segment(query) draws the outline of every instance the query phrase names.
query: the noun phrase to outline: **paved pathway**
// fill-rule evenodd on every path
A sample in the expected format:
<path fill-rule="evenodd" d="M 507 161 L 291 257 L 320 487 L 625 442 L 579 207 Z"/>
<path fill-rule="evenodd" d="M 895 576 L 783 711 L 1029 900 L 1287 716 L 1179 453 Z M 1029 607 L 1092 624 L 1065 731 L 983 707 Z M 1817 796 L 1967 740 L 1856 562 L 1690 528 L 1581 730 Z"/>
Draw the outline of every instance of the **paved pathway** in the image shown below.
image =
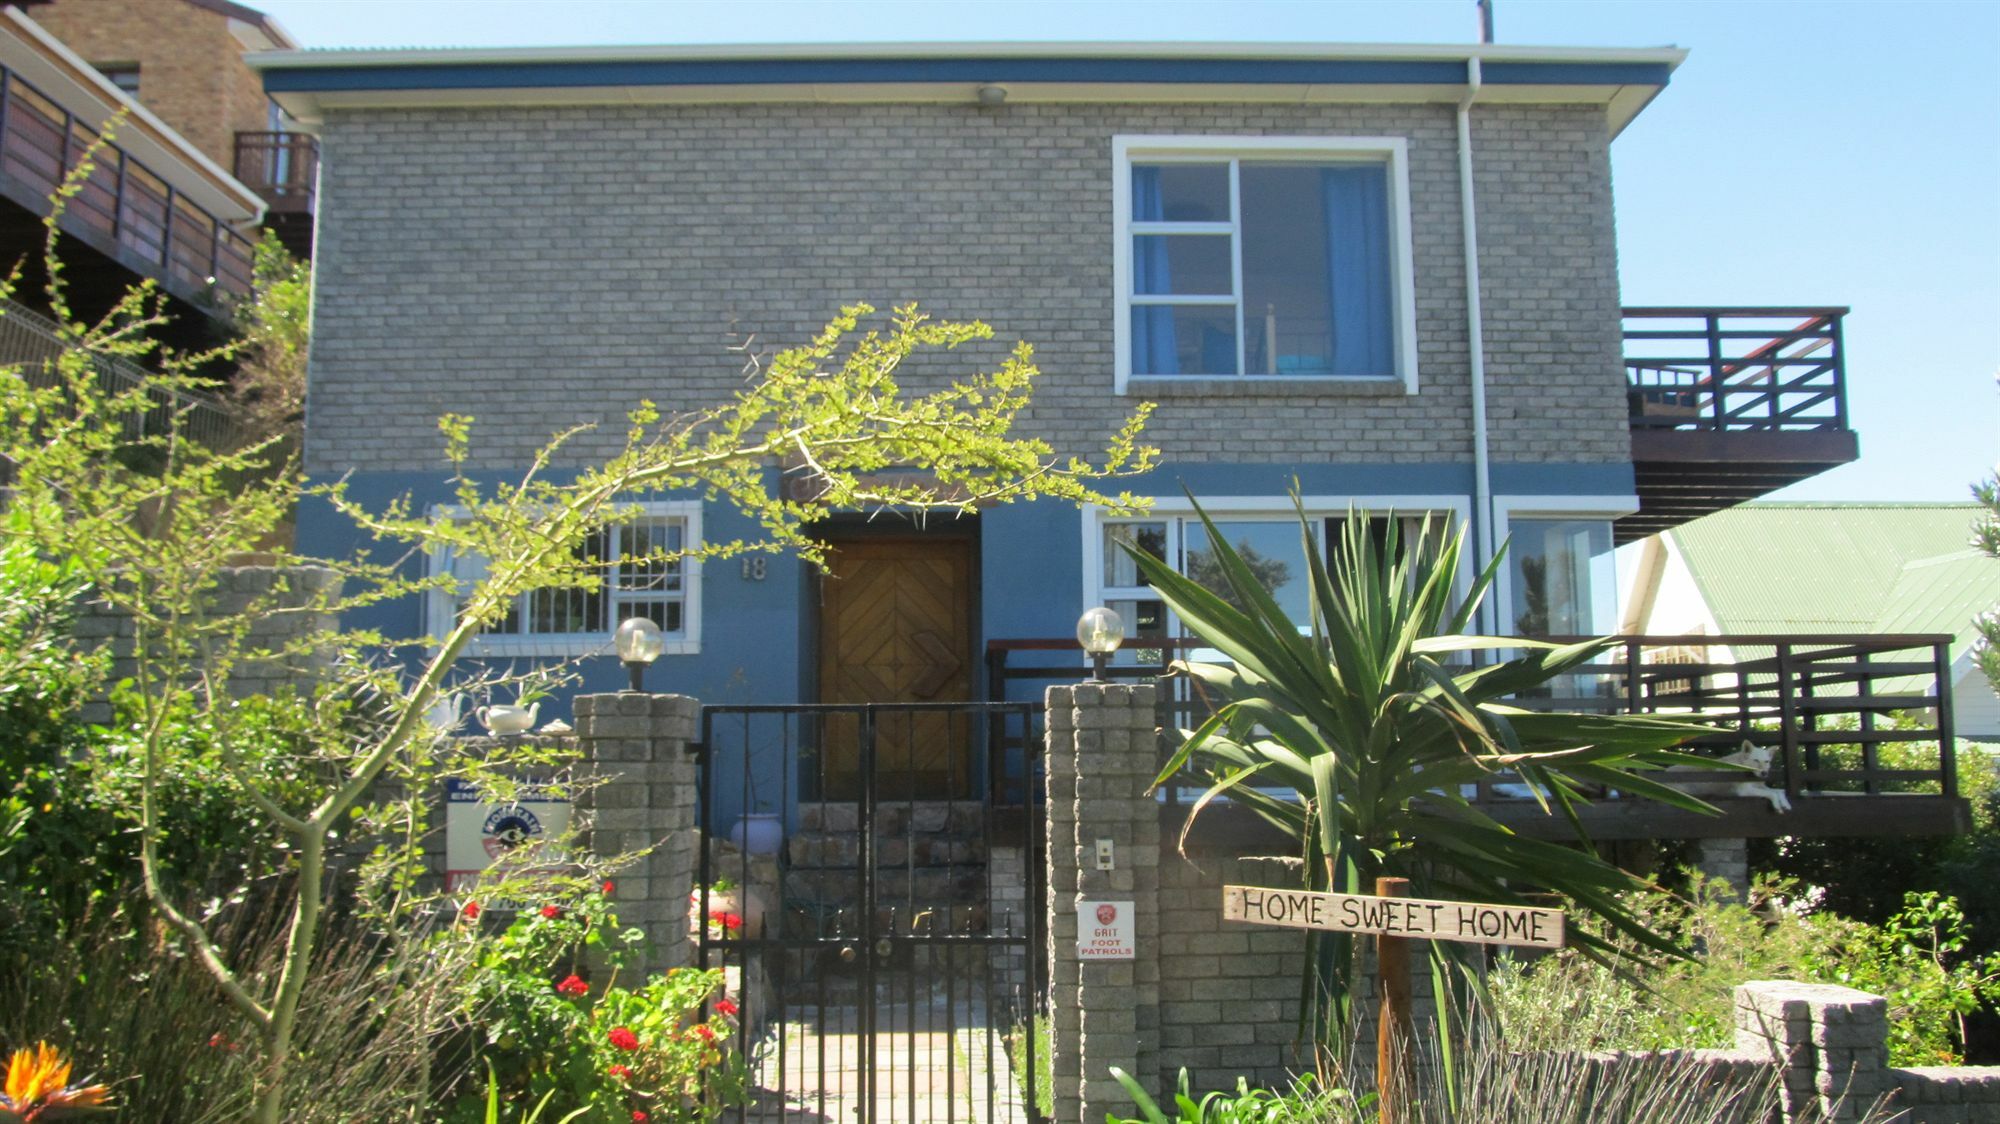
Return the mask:
<path fill-rule="evenodd" d="M 723 1114 L 724 1121 L 844 1124 L 1028 1124 L 1019 1089 L 1007 1057 L 1006 1027 L 988 1017 L 981 996 L 966 997 L 962 981 L 956 996 L 948 999 L 940 986 L 900 981 L 886 985 L 876 1010 L 873 1115 L 866 1113 L 860 1010 L 852 1005 L 810 1009 L 768 1027 L 753 1048 L 751 1076 L 761 1093 L 752 1107 Z"/>

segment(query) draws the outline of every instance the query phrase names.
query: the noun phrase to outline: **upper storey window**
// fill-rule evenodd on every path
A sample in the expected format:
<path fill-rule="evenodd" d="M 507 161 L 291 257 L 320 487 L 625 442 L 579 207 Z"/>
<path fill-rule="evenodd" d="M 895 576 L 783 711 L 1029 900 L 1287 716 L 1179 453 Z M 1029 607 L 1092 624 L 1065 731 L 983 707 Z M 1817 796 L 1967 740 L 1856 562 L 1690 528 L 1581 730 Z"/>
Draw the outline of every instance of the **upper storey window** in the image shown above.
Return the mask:
<path fill-rule="evenodd" d="M 1399 380 L 1416 387 L 1405 146 L 1400 138 L 1117 138 L 1117 147 L 1115 203 L 1118 224 L 1119 378 L 1226 378 Z"/>

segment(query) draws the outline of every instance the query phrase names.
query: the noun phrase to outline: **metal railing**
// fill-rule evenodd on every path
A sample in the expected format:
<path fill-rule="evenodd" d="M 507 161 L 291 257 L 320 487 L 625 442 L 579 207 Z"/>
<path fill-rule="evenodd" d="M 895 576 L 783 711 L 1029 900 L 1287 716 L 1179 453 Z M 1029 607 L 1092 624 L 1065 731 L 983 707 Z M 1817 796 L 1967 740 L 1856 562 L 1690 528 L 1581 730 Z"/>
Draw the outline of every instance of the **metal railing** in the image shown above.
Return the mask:
<path fill-rule="evenodd" d="M 1633 428 L 1722 431 L 1847 430 L 1842 320 L 1849 309 L 1838 307 L 1639 307 L 1623 309 L 1629 411 Z"/>
<path fill-rule="evenodd" d="M 155 269 L 170 288 L 184 294 L 216 290 L 235 297 L 249 293 L 252 283 L 252 240 L 183 194 L 170 182 L 115 143 L 98 147 L 89 173 L 65 207 L 64 228 L 113 248 L 116 254 Z M 46 214 L 50 197 L 87 158 L 100 135 L 65 107 L 8 68 L 0 67 L 0 181 L 18 202 Z"/>
<path fill-rule="evenodd" d="M 1712 723 L 1718 731 L 1687 746 L 1719 756 L 1750 746 L 1771 748 L 1773 761 L 1766 779 L 1742 773 L 1689 773 L 1684 779 L 1703 782 L 1764 779 L 1793 798 L 1837 794 L 1880 795 L 1914 793 L 1957 797 L 1958 784 L 1951 696 L 1950 637 L 1941 635 L 1620 636 L 1604 657 L 1512 702 L 1532 709 L 1665 715 Z M 1079 681 L 1089 670 L 1074 639 L 991 640 L 986 648 L 988 697 L 997 701 L 1025 697 L 1049 683 Z M 1143 681 L 1165 673 L 1171 660 L 1205 645 L 1197 639 L 1135 641 L 1105 673 L 1114 681 Z M 1193 728 L 1211 709 L 1189 679 L 1176 677 L 1162 686 L 1159 705 L 1163 761 L 1179 745 L 1173 730 Z M 1496 774 L 1470 795 L 1478 802 L 1518 803 L 1532 798 L 1510 774 Z M 1168 800 L 1190 798 L 1207 786 L 1191 773 L 1185 782 L 1169 785 Z"/>
<path fill-rule="evenodd" d="M 312 213 L 316 206 L 316 189 L 319 161 L 319 140 L 311 134 L 291 132 L 237 132 L 234 143 L 234 173 L 237 180 L 260 194 L 272 211 Z"/>
<path fill-rule="evenodd" d="M 179 437 L 213 448 L 226 449 L 241 445 L 245 436 L 231 412 L 219 399 L 193 392 L 150 385 L 149 373 L 135 365 L 113 357 L 94 355 L 89 358 L 101 391 L 111 395 L 145 388 L 150 405 L 145 411 L 132 411 L 122 416 L 123 436 L 129 441 L 165 435 L 177 429 Z M 59 377 L 54 364 L 67 348 L 53 321 L 11 301 L 0 300 L 0 365 L 19 365 L 31 386 L 55 386 Z"/>

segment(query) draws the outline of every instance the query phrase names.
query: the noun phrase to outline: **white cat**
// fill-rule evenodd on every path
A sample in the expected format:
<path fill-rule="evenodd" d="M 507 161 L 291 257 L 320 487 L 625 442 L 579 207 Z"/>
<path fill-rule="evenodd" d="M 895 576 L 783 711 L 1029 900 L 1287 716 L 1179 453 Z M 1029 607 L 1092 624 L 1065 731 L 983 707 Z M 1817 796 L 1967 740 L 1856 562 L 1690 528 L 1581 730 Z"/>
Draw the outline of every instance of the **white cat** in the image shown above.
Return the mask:
<path fill-rule="evenodd" d="M 1767 746 L 1756 746 L 1746 741 L 1739 750 L 1714 760 L 1716 765 L 1746 766 L 1752 771 L 1739 780 L 1667 781 L 1690 795 L 1759 798 L 1766 800 L 1775 814 L 1792 810 L 1786 791 L 1769 785 L 1767 778 L 1775 757 L 1774 748 Z M 1710 766 L 1674 766 L 1665 770 L 1667 774 L 1709 771 Z"/>

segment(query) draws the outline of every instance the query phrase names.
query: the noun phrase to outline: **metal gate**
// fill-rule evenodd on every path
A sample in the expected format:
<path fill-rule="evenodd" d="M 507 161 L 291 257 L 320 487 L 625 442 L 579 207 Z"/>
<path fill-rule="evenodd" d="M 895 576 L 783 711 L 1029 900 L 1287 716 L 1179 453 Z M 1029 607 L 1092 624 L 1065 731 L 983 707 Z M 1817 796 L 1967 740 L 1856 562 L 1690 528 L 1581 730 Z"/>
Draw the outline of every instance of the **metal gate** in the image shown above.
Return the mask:
<path fill-rule="evenodd" d="M 1030 703 L 932 703 L 704 706 L 699 821 L 704 841 L 697 872 L 698 964 L 726 970 L 739 1010 L 738 1047 L 748 1066 L 750 1093 L 723 1119 L 881 1124 L 1033 1124 L 1047 1095 L 1046 990 L 1039 808 L 1031 800 L 1041 744 L 1040 708 Z M 971 775 L 938 777 L 894 767 L 916 746 L 933 742 L 967 749 L 938 756 Z"/>

